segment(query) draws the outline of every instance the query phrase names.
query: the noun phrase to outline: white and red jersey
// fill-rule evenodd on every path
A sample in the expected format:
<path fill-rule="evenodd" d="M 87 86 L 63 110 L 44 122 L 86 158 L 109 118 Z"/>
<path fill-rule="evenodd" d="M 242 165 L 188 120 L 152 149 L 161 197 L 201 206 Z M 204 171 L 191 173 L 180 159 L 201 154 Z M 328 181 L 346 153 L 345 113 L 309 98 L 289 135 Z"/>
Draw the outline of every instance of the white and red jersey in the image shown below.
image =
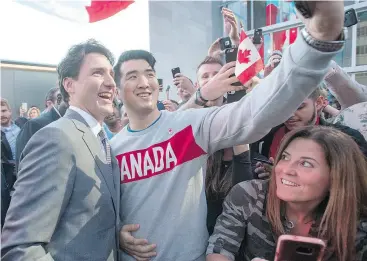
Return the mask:
<path fill-rule="evenodd" d="M 277 68 L 254 89 L 237 103 L 228 104 L 219 108 L 195 109 L 174 112 L 162 111 L 161 117 L 150 127 L 138 132 L 129 131 L 126 127 L 111 140 L 111 146 L 120 166 L 121 187 L 120 214 L 122 224 L 140 224 L 140 229 L 132 234 L 137 238 L 145 238 L 151 243 L 157 244 L 157 256 L 150 260 L 165 261 L 190 261 L 197 260 L 204 261 L 208 237 L 206 222 L 207 207 L 205 193 L 205 177 L 201 168 L 206 164 L 207 156 L 218 150 L 242 144 L 251 144 L 264 136 L 274 127 L 284 122 L 312 92 L 321 81 L 326 73 L 330 61 L 336 53 L 325 53 L 317 51 L 308 45 L 302 37 L 298 37 L 295 43 L 284 52 L 282 61 Z M 122 261 L 135 260 L 123 252 Z"/>

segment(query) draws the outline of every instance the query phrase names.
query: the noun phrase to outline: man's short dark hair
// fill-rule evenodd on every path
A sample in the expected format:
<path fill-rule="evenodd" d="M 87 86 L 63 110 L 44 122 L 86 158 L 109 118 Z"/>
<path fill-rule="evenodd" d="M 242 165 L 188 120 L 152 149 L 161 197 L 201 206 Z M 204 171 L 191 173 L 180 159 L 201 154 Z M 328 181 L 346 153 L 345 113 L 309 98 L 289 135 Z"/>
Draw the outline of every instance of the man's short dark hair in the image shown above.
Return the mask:
<path fill-rule="evenodd" d="M 211 56 L 206 56 L 204 60 L 201 62 L 197 68 L 197 73 L 201 67 L 202 66 L 206 64 L 218 64 L 222 66 L 225 64 L 219 59 Z"/>
<path fill-rule="evenodd" d="M 98 53 L 105 56 L 113 66 L 114 62 L 114 58 L 112 53 L 107 48 L 97 41 L 93 39 L 90 39 L 85 42 L 72 46 L 68 51 L 66 55 L 63 59 L 59 64 L 57 68 L 60 91 L 63 97 L 64 101 L 69 101 L 69 95 L 66 91 L 63 85 L 64 78 L 70 78 L 77 79 L 84 59 L 88 54 L 93 53 Z"/>
<path fill-rule="evenodd" d="M 116 65 L 114 67 L 115 82 L 118 87 L 119 87 L 121 78 L 121 74 L 120 69 L 122 64 L 127 61 L 134 60 L 144 60 L 149 64 L 151 68 L 155 71 L 155 66 L 156 60 L 153 55 L 149 52 L 144 50 L 130 50 L 122 53 L 119 58 Z"/>
<path fill-rule="evenodd" d="M 56 95 L 55 94 L 59 91 L 59 87 L 54 87 L 50 89 L 47 93 L 45 99 L 45 103 L 47 103 L 47 101 L 53 101 L 51 102 L 56 103 L 57 99 Z"/>

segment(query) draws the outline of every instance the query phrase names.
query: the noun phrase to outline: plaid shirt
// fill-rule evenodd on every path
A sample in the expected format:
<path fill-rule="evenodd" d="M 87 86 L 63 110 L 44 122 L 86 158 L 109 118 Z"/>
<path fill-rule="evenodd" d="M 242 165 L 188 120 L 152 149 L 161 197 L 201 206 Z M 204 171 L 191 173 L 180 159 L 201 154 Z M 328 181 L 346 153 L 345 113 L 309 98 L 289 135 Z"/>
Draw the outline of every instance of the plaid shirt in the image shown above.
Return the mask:
<path fill-rule="evenodd" d="M 266 210 L 265 205 L 268 188 L 268 181 L 255 180 L 238 183 L 231 191 L 224 201 L 222 214 L 218 217 L 214 232 L 209 240 L 209 245 L 207 249 L 207 254 L 220 254 L 227 257 L 230 260 L 235 260 L 235 256 L 239 253 L 241 244 L 244 251 L 244 259 L 249 261 L 256 257 L 262 258 L 268 260 L 274 260 L 276 247 L 276 238 L 272 231 L 271 226 L 266 216 Z M 355 261 L 363 261 L 367 260 L 367 219 L 360 222 L 357 232 L 356 243 L 356 249 L 357 257 Z M 338 261 L 329 247 L 325 253 L 323 261 Z M 310 232 L 311 237 L 317 237 L 317 229 L 319 221 L 316 221 L 312 226 Z"/>
<path fill-rule="evenodd" d="M 11 159 L 15 160 L 16 146 L 16 140 L 19 133 L 21 129 L 15 124 L 13 123 L 8 127 L 1 127 L 1 132 L 2 130 L 5 134 L 6 138 L 7 139 L 11 149 L 13 158 Z"/>

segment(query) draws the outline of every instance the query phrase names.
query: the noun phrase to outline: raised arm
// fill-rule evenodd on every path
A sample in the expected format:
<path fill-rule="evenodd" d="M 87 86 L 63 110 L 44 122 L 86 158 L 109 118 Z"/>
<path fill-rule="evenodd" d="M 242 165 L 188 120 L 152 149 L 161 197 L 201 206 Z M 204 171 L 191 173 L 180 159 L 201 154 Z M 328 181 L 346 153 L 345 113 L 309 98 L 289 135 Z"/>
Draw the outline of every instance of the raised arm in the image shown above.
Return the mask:
<path fill-rule="evenodd" d="M 274 127 L 284 122 L 312 92 L 323 79 L 328 69 L 331 60 L 341 49 L 342 45 L 335 44 L 337 52 L 326 49 L 319 50 L 311 46 L 311 43 L 305 41 L 304 31 L 290 47 L 284 52 L 283 57 L 278 67 L 255 88 L 237 103 L 230 104 L 209 112 L 203 121 L 200 131 L 203 141 L 201 145 L 210 153 L 239 144 L 251 144 L 264 136 Z M 312 37 L 318 40 L 325 41 L 337 40 L 342 31 L 343 19 L 343 2 L 315 2 L 317 6 L 315 14 L 306 24 L 309 34 L 313 33 Z M 214 79 L 202 87 L 201 92 L 203 97 L 210 100 L 214 95 L 212 90 L 208 87 Z M 230 63 L 221 68 L 230 76 Z M 329 26 L 328 32 L 320 33 Z M 320 27 L 318 23 L 324 23 L 324 27 Z M 221 71 L 216 75 L 221 78 Z"/>

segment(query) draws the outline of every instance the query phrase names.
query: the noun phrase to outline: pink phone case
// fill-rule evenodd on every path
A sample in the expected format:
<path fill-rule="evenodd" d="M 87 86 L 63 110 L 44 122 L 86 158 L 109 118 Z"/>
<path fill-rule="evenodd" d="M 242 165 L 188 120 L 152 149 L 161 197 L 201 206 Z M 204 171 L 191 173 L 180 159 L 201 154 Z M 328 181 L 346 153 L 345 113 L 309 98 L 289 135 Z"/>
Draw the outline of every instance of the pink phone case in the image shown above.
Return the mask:
<path fill-rule="evenodd" d="M 276 253 L 274 261 L 321 261 L 323 256 L 326 245 L 324 241 L 317 238 L 296 236 L 290 235 L 283 235 L 279 237 L 277 245 Z"/>

